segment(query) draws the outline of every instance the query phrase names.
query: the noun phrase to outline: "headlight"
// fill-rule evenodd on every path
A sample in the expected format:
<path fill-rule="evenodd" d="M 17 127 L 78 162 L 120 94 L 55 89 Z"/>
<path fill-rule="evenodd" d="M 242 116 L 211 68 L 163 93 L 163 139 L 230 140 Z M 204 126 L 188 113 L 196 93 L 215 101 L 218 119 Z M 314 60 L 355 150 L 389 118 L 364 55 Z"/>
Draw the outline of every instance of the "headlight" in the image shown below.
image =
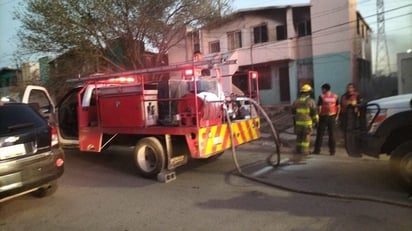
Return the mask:
<path fill-rule="evenodd" d="M 387 117 L 387 109 L 381 109 L 379 114 L 377 116 L 378 110 L 376 109 L 368 109 L 367 112 L 367 121 L 370 126 L 371 124 L 369 131 L 367 132 L 371 133 L 375 133 L 377 129 L 380 125 Z"/>

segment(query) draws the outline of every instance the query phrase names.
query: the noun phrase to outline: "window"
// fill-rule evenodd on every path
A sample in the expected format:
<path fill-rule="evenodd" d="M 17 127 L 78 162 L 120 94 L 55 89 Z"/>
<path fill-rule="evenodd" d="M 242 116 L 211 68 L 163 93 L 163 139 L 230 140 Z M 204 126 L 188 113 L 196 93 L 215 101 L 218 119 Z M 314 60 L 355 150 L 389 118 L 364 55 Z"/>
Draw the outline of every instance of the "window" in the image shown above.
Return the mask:
<path fill-rule="evenodd" d="M 311 21 L 309 20 L 302 22 L 298 24 L 298 36 L 301 37 L 309 35 L 311 35 Z"/>
<path fill-rule="evenodd" d="M 195 43 L 193 46 L 193 50 L 196 51 L 200 51 L 200 44 L 199 43 Z"/>
<path fill-rule="evenodd" d="M 255 44 L 259 43 L 263 43 L 268 41 L 268 33 L 267 26 L 268 25 L 264 24 L 253 28 L 254 40 L 254 42 Z"/>
<path fill-rule="evenodd" d="M 200 51 L 200 37 L 199 37 L 200 35 L 199 30 L 195 30 L 197 31 L 194 31 L 192 36 L 194 37 L 192 37 L 193 43 L 193 50 L 196 51 Z"/>
<path fill-rule="evenodd" d="M 36 128 L 43 127 L 47 126 L 47 121 L 46 121 L 28 105 L 24 104 L 7 104 L 4 106 L 0 107 L 0 118 L 2 118 L 0 125 L 0 135 L 3 136 L 8 135 L 25 134 L 25 138 L 32 137 L 35 133 L 29 135 L 28 137 L 26 134 L 29 130 L 33 130 Z M 14 126 L 16 128 L 11 128 Z"/>
<path fill-rule="evenodd" d="M 233 31 L 235 32 L 231 32 L 227 33 L 228 41 L 228 50 L 232 50 L 243 47 L 242 46 L 242 41 L 241 32 L 239 31 Z"/>
<path fill-rule="evenodd" d="M 32 89 L 29 95 L 28 103 L 38 103 L 39 107 L 43 109 L 50 109 L 51 105 L 51 104 L 48 97 L 44 91 L 40 90 Z"/>
<path fill-rule="evenodd" d="M 209 50 L 210 52 L 208 53 L 215 53 L 220 52 L 220 42 L 218 39 L 217 41 L 213 41 L 209 43 Z"/>
<path fill-rule="evenodd" d="M 277 41 L 283 40 L 287 39 L 287 29 L 285 25 L 280 25 L 276 27 L 276 31 Z"/>

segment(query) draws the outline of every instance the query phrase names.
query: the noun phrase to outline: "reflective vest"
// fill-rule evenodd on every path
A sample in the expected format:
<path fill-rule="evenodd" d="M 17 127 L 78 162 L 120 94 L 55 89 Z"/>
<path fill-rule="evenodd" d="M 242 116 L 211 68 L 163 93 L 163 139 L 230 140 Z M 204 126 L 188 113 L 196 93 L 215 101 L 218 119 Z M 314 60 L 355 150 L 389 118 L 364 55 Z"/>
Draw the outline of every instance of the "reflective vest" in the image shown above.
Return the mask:
<path fill-rule="evenodd" d="M 322 102 L 320 114 L 321 115 L 336 115 L 337 113 L 337 104 L 338 97 L 336 94 L 330 93 L 328 94 L 321 94 Z"/>
<path fill-rule="evenodd" d="M 308 96 L 301 96 L 293 104 L 295 112 L 295 124 L 296 126 L 300 126 L 311 127 L 313 123 L 313 121 L 317 122 L 318 118 L 318 116 L 316 110 L 316 105 L 315 101 Z"/>

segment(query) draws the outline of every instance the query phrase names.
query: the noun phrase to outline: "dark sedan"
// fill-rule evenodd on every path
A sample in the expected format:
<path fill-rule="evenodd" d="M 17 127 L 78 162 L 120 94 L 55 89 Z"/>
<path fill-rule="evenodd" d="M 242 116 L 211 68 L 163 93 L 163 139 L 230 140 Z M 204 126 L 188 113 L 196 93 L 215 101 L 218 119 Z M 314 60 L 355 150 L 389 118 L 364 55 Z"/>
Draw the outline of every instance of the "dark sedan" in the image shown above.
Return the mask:
<path fill-rule="evenodd" d="M 63 152 L 58 143 L 58 136 L 56 127 L 51 125 L 34 107 L 28 104 L 18 103 L 6 103 L 0 102 L 0 203 L 8 199 L 31 192 L 35 196 L 41 197 L 49 195 L 55 192 L 57 188 L 57 179 L 63 174 L 64 168 L 64 161 Z"/>

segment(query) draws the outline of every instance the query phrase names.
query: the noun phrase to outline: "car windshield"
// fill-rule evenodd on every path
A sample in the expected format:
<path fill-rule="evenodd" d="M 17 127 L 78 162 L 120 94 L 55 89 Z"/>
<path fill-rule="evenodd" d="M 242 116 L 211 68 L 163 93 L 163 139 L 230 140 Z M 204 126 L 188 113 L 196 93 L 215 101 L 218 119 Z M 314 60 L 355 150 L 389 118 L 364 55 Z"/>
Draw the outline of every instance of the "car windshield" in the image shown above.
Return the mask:
<path fill-rule="evenodd" d="M 0 136 L 14 132 L 14 131 L 27 129 L 44 125 L 46 122 L 40 115 L 33 110 L 30 106 L 22 104 L 6 104 L 0 107 Z"/>

